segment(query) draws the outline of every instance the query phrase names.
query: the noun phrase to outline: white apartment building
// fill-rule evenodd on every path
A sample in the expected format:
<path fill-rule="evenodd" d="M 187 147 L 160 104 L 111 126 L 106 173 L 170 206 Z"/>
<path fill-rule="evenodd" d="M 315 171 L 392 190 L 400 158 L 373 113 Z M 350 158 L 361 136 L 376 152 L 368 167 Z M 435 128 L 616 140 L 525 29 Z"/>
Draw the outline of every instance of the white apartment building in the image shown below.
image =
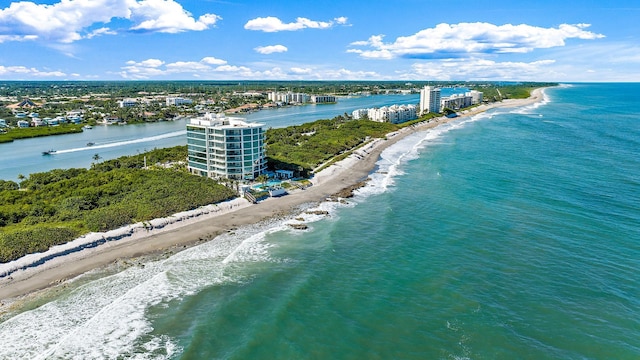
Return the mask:
<path fill-rule="evenodd" d="M 430 112 L 439 113 L 441 109 L 440 107 L 441 103 L 441 92 L 439 88 L 429 86 L 425 86 L 420 92 L 420 114 L 424 114 Z"/>
<path fill-rule="evenodd" d="M 310 97 L 308 94 L 304 93 L 295 93 L 293 94 L 292 95 L 292 102 L 297 103 L 306 103 L 310 101 Z"/>
<path fill-rule="evenodd" d="M 309 102 L 311 97 L 305 93 L 295 93 L 289 92 L 285 93 L 277 92 L 271 92 L 267 95 L 269 100 L 275 102 L 279 102 L 287 104 L 294 103 L 305 103 Z"/>
<path fill-rule="evenodd" d="M 482 103 L 483 101 L 483 93 L 480 91 L 475 90 L 471 90 L 470 92 L 465 93 L 466 96 L 470 96 L 472 99 L 472 103 L 473 105 Z"/>
<path fill-rule="evenodd" d="M 227 117 L 223 114 L 216 114 L 208 113 L 201 117 L 191 119 L 187 127 L 188 168 L 191 173 L 212 178 L 223 178 L 239 180 L 253 180 L 266 170 L 265 141 L 265 124 L 246 122 L 243 118 L 233 117 Z"/>
<path fill-rule="evenodd" d="M 366 114 L 368 117 L 368 109 L 357 109 L 352 112 L 352 118 L 355 120 L 363 119 Z"/>
<path fill-rule="evenodd" d="M 118 102 L 120 108 L 136 106 L 138 101 L 136 99 L 130 98 L 126 98 Z"/>
<path fill-rule="evenodd" d="M 471 97 L 468 97 L 462 94 L 454 94 L 450 96 L 441 99 L 441 109 L 448 108 L 454 110 L 458 110 L 466 107 L 471 106 Z"/>
<path fill-rule="evenodd" d="M 337 100 L 336 96 L 328 95 L 312 95 L 310 101 L 313 103 L 333 103 L 337 102 Z"/>
<path fill-rule="evenodd" d="M 454 110 L 465 108 L 482 102 L 483 96 L 482 92 L 473 90 L 464 94 L 455 94 L 441 99 L 441 109 L 448 108 Z"/>
<path fill-rule="evenodd" d="M 187 98 L 177 97 L 167 97 L 166 100 L 166 106 L 177 106 L 181 105 L 192 104 L 193 100 Z"/>
<path fill-rule="evenodd" d="M 388 107 L 384 106 L 380 108 L 371 108 L 367 109 L 367 116 L 369 120 L 379 122 L 386 122 L 388 119 Z"/>
<path fill-rule="evenodd" d="M 394 124 L 397 124 L 416 119 L 417 115 L 416 106 L 412 105 L 393 105 L 389 107 L 388 119 L 387 121 Z"/>
<path fill-rule="evenodd" d="M 393 105 L 388 107 L 384 106 L 379 108 L 359 109 L 352 112 L 352 116 L 355 120 L 364 118 L 365 113 L 369 120 L 380 122 L 388 122 L 396 124 L 416 119 L 417 117 L 416 105 Z"/>

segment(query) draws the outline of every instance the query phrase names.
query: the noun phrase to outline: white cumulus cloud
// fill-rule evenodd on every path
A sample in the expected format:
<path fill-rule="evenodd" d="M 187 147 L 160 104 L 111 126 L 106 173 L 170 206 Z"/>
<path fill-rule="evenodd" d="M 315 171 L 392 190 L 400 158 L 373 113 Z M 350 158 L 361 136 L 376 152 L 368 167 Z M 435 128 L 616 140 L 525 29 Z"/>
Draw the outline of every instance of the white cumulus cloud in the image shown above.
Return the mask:
<path fill-rule="evenodd" d="M 392 43 L 384 43 L 382 35 L 375 35 L 364 41 L 352 42 L 350 46 L 363 47 L 369 47 L 364 49 L 352 48 L 347 52 L 356 53 L 365 58 L 390 59 L 399 57 L 437 59 L 450 59 L 482 54 L 509 53 L 526 53 L 538 49 L 564 46 L 567 39 L 578 39 L 589 40 L 605 37 L 602 35 L 588 31 L 589 24 L 563 24 L 555 28 L 544 28 L 524 24 L 516 25 L 509 24 L 503 25 L 476 22 L 472 23 L 449 24 L 443 23 L 409 36 L 399 37 Z"/>
<path fill-rule="evenodd" d="M 348 18 L 346 17 L 339 17 L 334 19 L 336 23 L 342 25 L 346 25 L 348 22 Z"/>
<path fill-rule="evenodd" d="M 292 31 L 302 30 L 306 28 L 317 29 L 326 29 L 330 28 L 334 25 L 333 21 L 324 22 L 311 20 L 307 18 L 298 17 L 295 22 L 289 23 L 285 23 L 276 17 L 268 16 L 270 17 L 259 17 L 248 21 L 244 26 L 245 29 L 267 32 Z M 336 23 L 343 25 L 348 21 L 346 17 L 335 18 Z"/>
<path fill-rule="evenodd" d="M 202 59 L 201 58 L 201 62 L 206 64 L 213 65 L 223 65 L 227 63 L 227 61 L 213 57 L 206 57 Z"/>
<path fill-rule="evenodd" d="M 141 61 L 135 61 L 131 60 L 126 62 L 125 66 L 122 67 L 119 75 L 126 79 L 138 79 L 165 78 L 168 76 L 176 74 L 190 74 L 194 76 L 203 77 L 208 74 L 212 74 L 218 71 L 227 71 L 229 68 L 227 61 L 213 57 L 205 57 L 198 61 L 177 61 L 169 63 L 159 59 L 152 58 Z M 237 68 L 236 71 L 242 70 L 247 71 L 248 69 L 243 69 Z"/>
<path fill-rule="evenodd" d="M 531 62 L 499 62 L 491 60 L 490 59 L 453 59 L 413 64 L 412 71 L 401 76 L 403 78 L 421 79 L 425 78 L 444 81 L 464 79 L 477 80 L 520 80 L 537 81 L 540 79 L 545 79 L 554 78 L 554 69 L 550 68 L 551 65 L 555 64 L 555 60 L 542 60 Z"/>
<path fill-rule="evenodd" d="M 312 65 L 288 67 L 284 69 L 278 65 L 262 63 L 255 64 L 251 67 L 238 64 L 229 64 L 224 60 L 213 57 L 205 57 L 198 61 L 185 60 L 170 62 L 152 58 L 140 61 L 131 60 L 126 62 L 119 73 L 122 78 L 135 80 L 156 79 L 184 79 L 185 74 L 197 79 L 223 80 L 256 79 L 283 80 L 364 80 L 383 79 L 390 80 L 389 76 L 383 76 L 374 71 L 366 71 L 338 68 L 316 67 Z"/>
<path fill-rule="evenodd" d="M 292 74 L 302 75 L 311 74 L 313 70 L 310 68 L 305 68 L 293 67 L 289 69 Z"/>
<path fill-rule="evenodd" d="M 179 4 L 174 0 L 62 0 L 52 4 L 39 4 L 29 1 L 12 2 L 8 7 L 0 10 L 0 42 L 34 40 L 51 41 L 59 43 L 69 43 L 86 38 L 90 38 L 100 35 L 114 34 L 118 31 L 103 26 L 115 19 L 123 19 L 130 20 L 131 24 L 128 30 L 133 31 L 175 33 L 186 31 L 199 31 L 207 29 L 216 24 L 221 18 L 214 14 L 203 14 L 196 19 Z"/>
<path fill-rule="evenodd" d="M 254 48 L 255 51 L 261 54 L 267 54 L 278 53 L 287 52 L 288 48 L 282 45 L 272 45 L 268 46 L 261 46 Z"/>
<path fill-rule="evenodd" d="M 172 0 L 145 0 L 141 1 L 132 1 L 130 8 L 132 13 L 131 18 L 137 25 L 131 27 L 132 30 L 137 30 L 154 32 L 175 33 L 186 31 L 200 31 L 205 30 L 216 23 L 221 18 L 214 14 L 205 14 L 199 17 L 197 20 L 178 3 Z"/>
<path fill-rule="evenodd" d="M 46 71 L 31 67 L 19 66 L 4 66 L 0 65 L 0 75 L 4 78 L 12 78 L 16 79 L 33 78 L 33 77 L 40 78 L 62 77 L 66 77 L 68 75 L 66 73 L 59 71 Z"/>

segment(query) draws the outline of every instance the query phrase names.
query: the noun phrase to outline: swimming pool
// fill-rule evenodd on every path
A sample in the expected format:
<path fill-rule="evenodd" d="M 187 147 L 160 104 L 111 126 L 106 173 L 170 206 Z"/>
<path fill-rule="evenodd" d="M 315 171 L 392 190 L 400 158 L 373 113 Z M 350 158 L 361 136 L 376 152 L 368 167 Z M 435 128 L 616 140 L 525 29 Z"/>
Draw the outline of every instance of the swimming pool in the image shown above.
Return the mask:
<path fill-rule="evenodd" d="M 262 190 L 273 186 L 279 186 L 283 183 L 282 182 L 281 180 L 277 180 L 271 179 L 265 183 L 260 183 L 252 186 L 252 189 L 258 190 Z"/>

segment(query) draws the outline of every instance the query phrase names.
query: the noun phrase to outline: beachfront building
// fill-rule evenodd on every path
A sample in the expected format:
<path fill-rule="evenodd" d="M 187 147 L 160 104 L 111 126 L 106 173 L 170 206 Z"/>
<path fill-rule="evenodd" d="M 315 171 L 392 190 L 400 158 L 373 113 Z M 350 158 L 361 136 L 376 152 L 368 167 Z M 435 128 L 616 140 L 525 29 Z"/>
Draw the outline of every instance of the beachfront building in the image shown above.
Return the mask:
<path fill-rule="evenodd" d="M 417 111 L 415 105 L 393 105 L 388 107 L 384 106 L 379 108 L 359 109 L 353 111 L 352 116 L 354 120 L 362 119 L 366 116 L 369 120 L 380 122 L 388 122 L 397 124 L 412 120 L 417 119 Z"/>
<path fill-rule="evenodd" d="M 429 112 L 438 113 L 440 112 L 441 98 L 441 89 L 429 86 L 425 86 L 420 92 L 420 114 L 425 114 Z"/>
<path fill-rule="evenodd" d="M 483 97 L 481 92 L 473 90 L 462 94 L 455 94 L 441 99 L 441 109 L 448 108 L 453 110 L 457 110 L 471 106 L 482 102 Z"/>
<path fill-rule="evenodd" d="M 444 109 L 446 108 L 454 110 L 458 110 L 466 107 L 471 106 L 471 97 L 467 97 L 462 94 L 454 94 L 447 97 L 443 97 L 441 100 L 441 108 Z"/>
<path fill-rule="evenodd" d="M 465 93 L 466 96 L 470 96 L 471 97 L 471 101 L 473 105 L 482 103 L 483 101 L 483 93 L 480 91 L 475 90 L 471 90 L 470 92 Z"/>
<path fill-rule="evenodd" d="M 188 168 L 191 173 L 201 176 L 239 180 L 254 180 L 266 170 L 265 141 L 265 124 L 246 122 L 243 118 L 233 117 L 227 117 L 223 114 L 216 114 L 208 113 L 201 117 L 191 119 L 187 127 Z"/>
<path fill-rule="evenodd" d="M 175 106 L 192 104 L 193 100 L 187 98 L 179 97 L 167 97 L 165 101 L 166 101 L 166 106 Z"/>
<path fill-rule="evenodd" d="M 404 123 L 404 122 L 412 120 L 417 119 L 417 113 L 415 105 L 393 105 L 389 107 L 388 117 L 387 121 L 394 124 Z"/>
<path fill-rule="evenodd" d="M 352 112 L 352 118 L 355 120 L 363 119 L 366 115 L 368 118 L 368 109 L 357 109 Z"/>

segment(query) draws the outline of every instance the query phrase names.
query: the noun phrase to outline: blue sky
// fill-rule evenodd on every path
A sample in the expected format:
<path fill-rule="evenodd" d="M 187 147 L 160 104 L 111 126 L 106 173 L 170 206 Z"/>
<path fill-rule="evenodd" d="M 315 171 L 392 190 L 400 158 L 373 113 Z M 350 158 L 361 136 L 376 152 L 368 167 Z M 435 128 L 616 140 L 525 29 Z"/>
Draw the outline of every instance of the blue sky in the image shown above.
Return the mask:
<path fill-rule="evenodd" d="M 442 1 L 438 0 L 348 1 L 132 0 L 82 0 L 14 1 L 0 0 L 0 80 L 371 80 L 498 80 L 577 82 L 608 81 L 640 81 L 640 1 L 632 0 Z"/>

